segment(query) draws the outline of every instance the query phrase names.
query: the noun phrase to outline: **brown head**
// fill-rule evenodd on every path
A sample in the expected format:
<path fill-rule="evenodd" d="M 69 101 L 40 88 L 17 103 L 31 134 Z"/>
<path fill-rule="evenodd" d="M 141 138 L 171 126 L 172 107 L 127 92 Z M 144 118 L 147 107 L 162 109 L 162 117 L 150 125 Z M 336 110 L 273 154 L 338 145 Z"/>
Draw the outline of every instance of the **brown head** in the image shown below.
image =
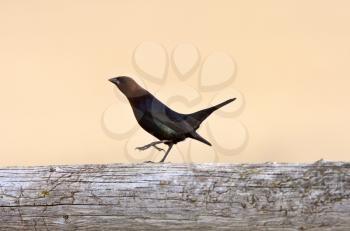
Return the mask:
<path fill-rule="evenodd" d="M 119 76 L 121 77 L 116 77 L 109 79 L 109 81 L 116 85 L 123 94 L 128 98 L 139 97 L 149 93 L 131 78 L 126 76 Z"/>

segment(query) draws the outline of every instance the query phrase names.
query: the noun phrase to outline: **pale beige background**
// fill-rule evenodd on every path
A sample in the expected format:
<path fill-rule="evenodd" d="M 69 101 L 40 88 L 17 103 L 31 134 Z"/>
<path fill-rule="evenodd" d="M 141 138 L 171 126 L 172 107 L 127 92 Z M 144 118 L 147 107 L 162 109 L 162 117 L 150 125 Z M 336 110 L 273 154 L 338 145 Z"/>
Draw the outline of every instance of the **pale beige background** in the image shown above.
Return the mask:
<path fill-rule="evenodd" d="M 101 129 L 101 113 L 116 100 L 110 84 L 106 79 L 119 73 L 132 72 L 131 55 L 136 45 L 145 40 L 159 42 L 170 48 L 181 42 L 190 42 L 199 47 L 203 56 L 217 50 L 223 50 L 233 55 L 237 61 L 238 71 L 234 85 L 245 95 L 246 106 L 239 118 L 249 130 L 249 144 L 240 155 L 219 157 L 222 162 L 251 162 L 274 161 L 307 162 L 323 158 L 331 160 L 350 160 L 350 1 L 323 1 L 319 0 L 231 1 L 125 1 L 35 1 L 0 0 L 0 103 L 1 107 L 0 126 L 0 165 L 28 165 L 74 163 L 99 163 L 126 162 L 121 143 L 108 137 Z M 172 156 L 169 161 L 178 161 L 177 156 Z M 171 76 L 170 81 L 179 81 Z"/>

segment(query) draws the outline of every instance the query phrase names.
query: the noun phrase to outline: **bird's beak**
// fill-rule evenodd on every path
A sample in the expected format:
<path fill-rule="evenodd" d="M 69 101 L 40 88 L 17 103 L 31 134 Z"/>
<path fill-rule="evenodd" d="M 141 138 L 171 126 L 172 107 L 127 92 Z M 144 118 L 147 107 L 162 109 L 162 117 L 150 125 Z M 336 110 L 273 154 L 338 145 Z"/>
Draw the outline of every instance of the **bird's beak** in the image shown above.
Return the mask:
<path fill-rule="evenodd" d="M 113 78 L 109 79 L 109 81 L 117 85 L 118 85 L 120 81 L 115 77 L 116 78 Z"/>

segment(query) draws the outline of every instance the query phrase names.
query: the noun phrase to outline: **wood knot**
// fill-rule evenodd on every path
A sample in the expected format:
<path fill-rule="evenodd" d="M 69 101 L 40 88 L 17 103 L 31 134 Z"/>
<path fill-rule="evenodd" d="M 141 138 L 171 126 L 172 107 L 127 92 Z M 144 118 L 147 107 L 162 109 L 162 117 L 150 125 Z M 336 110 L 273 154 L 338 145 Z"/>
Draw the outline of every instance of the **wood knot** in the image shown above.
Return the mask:
<path fill-rule="evenodd" d="M 69 218 L 69 215 L 63 215 L 63 218 L 66 222 Z"/>

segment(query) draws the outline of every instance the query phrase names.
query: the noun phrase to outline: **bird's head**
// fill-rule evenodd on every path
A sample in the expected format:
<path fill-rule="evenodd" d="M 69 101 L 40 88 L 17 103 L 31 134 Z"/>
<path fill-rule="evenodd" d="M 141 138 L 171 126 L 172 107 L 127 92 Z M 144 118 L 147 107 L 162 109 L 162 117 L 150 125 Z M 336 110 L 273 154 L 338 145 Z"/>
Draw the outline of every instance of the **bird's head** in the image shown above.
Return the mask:
<path fill-rule="evenodd" d="M 148 93 L 145 89 L 144 89 L 131 78 L 126 76 L 119 76 L 121 77 L 116 77 L 109 79 L 109 81 L 116 85 L 119 89 L 127 98 L 131 98 L 138 97 L 142 96 Z"/>

